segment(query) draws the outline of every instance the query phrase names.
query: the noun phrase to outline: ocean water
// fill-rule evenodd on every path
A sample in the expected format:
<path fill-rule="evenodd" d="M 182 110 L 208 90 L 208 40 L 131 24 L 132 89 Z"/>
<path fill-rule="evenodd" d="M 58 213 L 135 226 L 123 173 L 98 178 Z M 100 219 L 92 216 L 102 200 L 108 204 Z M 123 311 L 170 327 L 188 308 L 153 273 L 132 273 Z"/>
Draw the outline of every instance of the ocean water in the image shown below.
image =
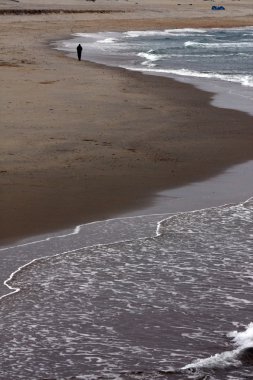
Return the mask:
<path fill-rule="evenodd" d="M 252 255 L 253 239 L 253 198 L 243 203 L 169 215 L 154 215 L 110 220 L 77 227 L 72 233 L 48 237 L 40 240 L 21 243 L 17 246 L 2 248 L 0 252 L 3 258 L 13 255 L 41 254 L 48 256 L 37 259 L 13 272 L 5 283 L 13 294 L 2 298 L 0 303 L 1 327 L 0 379 L 118 379 L 221 379 L 233 380 L 253 378 L 253 259 Z"/>
<path fill-rule="evenodd" d="M 81 225 L 70 231 L 27 239 L 10 246 L 0 247 L 1 262 L 0 281 L 0 335 L 1 339 L 0 362 L 0 380 L 38 379 L 131 380 L 205 380 L 242 380 L 253 379 L 253 197 L 246 201 L 192 211 L 172 213 L 170 209 L 164 209 L 165 213 L 119 218 Z M 251 39 L 253 28 L 228 30 L 184 30 L 157 32 L 106 33 L 93 35 L 80 34 L 69 41 L 59 42 L 57 46 L 75 57 L 76 42 L 85 44 L 85 53 L 91 60 L 155 73 L 159 69 L 176 78 L 200 79 L 225 89 L 239 88 L 239 97 L 246 90 L 252 95 L 252 69 L 250 65 L 252 50 Z M 230 59 L 225 59 L 226 48 L 231 49 Z M 176 47 L 165 49 L 166 41 Z M 181 73 L 167 73 L 176 69 Z M 194 75 L 204 72 L 204 77 Z M 189 50 L 189 56 L 181 57 Z M 219 48 L 218 38 L 223 47 Z"/>
<path fill-rule="evenodd" d="M 252 67 L 253 55 L 253 27 L 246 28 L 216 29 L 172 29 L 157 31 L 130 31 L 121 33 L 113 32 L 103 32 L 90 34 L 80 33 L 73 35 L 72 39 L 58 42 L 54 46 L 72 55 L 75 54 L 77 43 L 81 43 L 84 49 L 83 53 L 85 59 L 113 66 L 119 66 L 131 70 L 135 70 L 154 75 L 168 76 L 184 82 L 191 83 L 202 89 L 212 91 L 214 94 L 213 105 L 241 110 L 253 114 L 253 71 Z"/>

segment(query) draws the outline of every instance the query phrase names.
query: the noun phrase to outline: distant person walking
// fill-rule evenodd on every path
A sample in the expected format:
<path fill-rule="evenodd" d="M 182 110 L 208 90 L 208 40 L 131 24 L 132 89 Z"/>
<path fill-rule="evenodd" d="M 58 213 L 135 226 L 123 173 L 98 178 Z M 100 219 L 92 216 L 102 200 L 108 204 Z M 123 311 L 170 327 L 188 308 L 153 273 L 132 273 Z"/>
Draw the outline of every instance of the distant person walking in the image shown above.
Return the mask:
<path fill-rule="evenodd" d="M 77 47 L 77 52 L 78 60 L 81 61 L 82 51 L 83 50 L 81 45 L 79 44 Z"/>

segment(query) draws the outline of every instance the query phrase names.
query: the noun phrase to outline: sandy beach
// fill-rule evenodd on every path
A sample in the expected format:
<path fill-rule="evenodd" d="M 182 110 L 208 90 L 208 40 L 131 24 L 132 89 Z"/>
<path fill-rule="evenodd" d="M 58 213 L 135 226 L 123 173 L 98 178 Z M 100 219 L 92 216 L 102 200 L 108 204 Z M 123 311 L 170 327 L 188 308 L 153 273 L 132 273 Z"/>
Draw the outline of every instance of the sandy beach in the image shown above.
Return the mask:
<path fill-rule="evenodd" d="M 183 27 L 225 27 L 253 25 L 252 0 L 222 0 L 227 10 L 222 13 L 211 13 L 211 1 L 155 1 L 146 0 L 134 1 L 77 1 L 44 1 L 42 5 L 33 0 L 16 2 L 0 0 L 0 26 L 1 38 L 0 61 L 1 83 L 1 112 L 0 121 L 1 143 L 0 180 L 0 242 L 13 241 L 25 236 L 58 230 L 85 222 L 114 216 L 121 212 L 148 204 L 155 192 L 211 177 L 229 167 L 253 159 L 252 140 L 253 136 L 252 117 L 241 112 L 215 108 L 210 105 L 212 95 L 169 79 L 144 75 L 106 67 L 83 61 L 79 62 L 50 47 L 50 42 L 69 37 L 73 33 L 79 32 L 142 29 L 157 29 Z"/>

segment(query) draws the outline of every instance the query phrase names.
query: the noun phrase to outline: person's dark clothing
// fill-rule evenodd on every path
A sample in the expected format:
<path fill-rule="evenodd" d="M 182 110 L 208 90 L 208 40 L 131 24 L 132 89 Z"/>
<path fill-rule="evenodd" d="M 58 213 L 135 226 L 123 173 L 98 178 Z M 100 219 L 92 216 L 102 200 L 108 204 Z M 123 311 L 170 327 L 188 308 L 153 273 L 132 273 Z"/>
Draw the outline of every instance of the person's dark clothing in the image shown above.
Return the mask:
<path fill-rule="evenodd" d="M 81 60 L 82 52 L 82 46 L 79 44 L 77 47 L 77 52 L 78 60 L 80 61 Z"/>

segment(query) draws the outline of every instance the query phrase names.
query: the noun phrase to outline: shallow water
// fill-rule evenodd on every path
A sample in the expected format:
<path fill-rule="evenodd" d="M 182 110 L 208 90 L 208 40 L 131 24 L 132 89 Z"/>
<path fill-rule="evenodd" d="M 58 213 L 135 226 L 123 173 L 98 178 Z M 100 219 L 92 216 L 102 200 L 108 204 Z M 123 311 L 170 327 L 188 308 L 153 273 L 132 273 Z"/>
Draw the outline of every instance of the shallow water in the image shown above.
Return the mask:
<path fill-rule="evenodd" d="M 153 237 L 139 238 L 121 242 L 93 246 L 39 260 L 16 273 L 8 284 L 13 288 L 22 288 L 20 292 L 3 299 L 0 305 L 3 344 L 0 355 L 0 379 L 47 378 L 109 378 L 120 378 L 134 379 L 139 378 L 212 379 L 244 379 L 252 377 L 252 361 L 242 363 L 239 356 L 246 347 L 253 347 L 252 307 L 253 297 L 253 260 L 252 256 L 253 228 L 253 198 L 243 204 L 215 208 L 173 215 L 159 223 Z M 246 332 L 242 336 L 233 330 Z M 191 366 L 193 360 L 199 360 Z"/>

